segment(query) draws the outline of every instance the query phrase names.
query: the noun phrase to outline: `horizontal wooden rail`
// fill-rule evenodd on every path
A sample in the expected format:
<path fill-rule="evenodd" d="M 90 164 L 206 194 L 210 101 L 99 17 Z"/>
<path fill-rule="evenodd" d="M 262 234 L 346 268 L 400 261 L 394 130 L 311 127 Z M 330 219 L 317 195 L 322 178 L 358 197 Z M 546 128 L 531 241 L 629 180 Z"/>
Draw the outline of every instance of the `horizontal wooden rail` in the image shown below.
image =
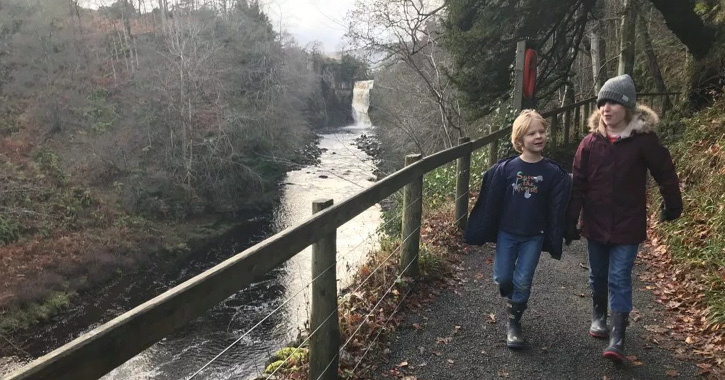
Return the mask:
<path fill-rule="evenodd" d="M 641 97 L 662 96 L 665 95 L 680 95 L 680 92 L 651 92 L 649 93 L 638 93 L 637 96 L 638 98 Z"/>
<path fill-rule="evenodd" d="M 176 286 L 68 343 L 4 378 L 6 380 L 74 380 L 97 379 L 210 309 L 225 299 L 256 281 L 261 280 L 266 273 L 292 257 L 311 244 L 332 233 L 343 224 L 405 186 L 414 179 L 507 136 L 511 130 L 510 125 L 481 138 L 431 155 L 394 173 L 368 188 L 333 206 L 313 215 L 297 226 L 289 228 L 237 254 L 208 270 Z M 543 117 L 550 117 L 596 100 L 592 98 L 542 113 Z"/>
<path fill-rule="evenodd" d="M 567 111 L 572 110 L 576 108 L 591 102 L 596 102 L 597 97 L 593 97 L 586 99 L 561 107 L 544 112 L 541 113 L 542 117 L 546 118 L 563 113 Z M 653 92 L 651 93 L 638 93 L 637 95 L 638 99 L 644 97 L 652 97 L 668 95 L 679 95 L 679 92 Z"/>
<path fill-rule="evenodd" d="M 596 96 L 591 98 L 587 99 L 558 108 L 541 113 L 542 117 L 547 118 L 567 111 L 583 105 L 588 103 L 596 101 Z"/>
<path fill-rule="evenodd" d="M 46 379 L 63 380 L 97 379 L 192 320 L 230 296 L 256 281 L 261 280 L 266 273 L 292 257 L 308 246 L 333 232 L 340 226 L 408 184 L 413 179 L 472 152 L 475 147 L 479 148 L 510 132 L 508 127 L 477 140 L 436 153 L 396 172 L 370 187 L 331 207 L 310 217 L 299 225 L 282 231 L 163 293 L 83 335 L 9 375 L 6 380 Z"/>

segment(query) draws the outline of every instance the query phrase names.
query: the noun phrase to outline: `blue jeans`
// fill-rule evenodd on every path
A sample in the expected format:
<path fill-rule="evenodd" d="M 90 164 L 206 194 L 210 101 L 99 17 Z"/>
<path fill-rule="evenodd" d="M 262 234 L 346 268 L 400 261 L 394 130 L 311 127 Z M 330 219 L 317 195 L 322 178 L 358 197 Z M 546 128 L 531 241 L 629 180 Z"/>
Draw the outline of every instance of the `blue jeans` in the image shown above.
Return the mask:
<path fill-rule="evenodd" d="M 544 235 L 524 236 L 509 233 L 501 230 L 498 234 L 495 255 L 493 276 L 502 296 L 506 296 L 513 303 L 527 303 L 529 297 L 534 274 L 540 258 Z"/>
<path fill-rule="evenodd" d="M 608 294 L 610 307 L 613 312 L 620 312 L 629 313 L 632 309 L 632 271 L 638 251 L 639 244 L 624 245 L 606 244 L 588 241 L 589 273 L 589 282 L 594 297 L 604 297 Z"/>

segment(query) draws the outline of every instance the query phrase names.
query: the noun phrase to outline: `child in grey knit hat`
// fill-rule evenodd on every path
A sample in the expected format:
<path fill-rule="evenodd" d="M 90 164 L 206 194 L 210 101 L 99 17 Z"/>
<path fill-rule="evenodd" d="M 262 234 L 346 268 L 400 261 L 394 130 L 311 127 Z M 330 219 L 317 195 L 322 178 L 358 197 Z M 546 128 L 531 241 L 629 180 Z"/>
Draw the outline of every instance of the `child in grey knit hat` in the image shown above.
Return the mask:
<path fill-rule="evenodd" d="M 636 104 L 636 89 L 632 78 L 626 74 L 612 78 L 605 82 L 597 96 L 597 108 L 588 119 L 591 131 L 581 142 L 575 155 L 572 172 L 573 186 L 565 226 L 564 237 L 567 242 L 580 238 L 577 223 L 581 215 L 582 226 L 581 234 L 587 238 L 589 266 L 589 282 L 592 294 L 592 320 L 588 334 L 596 338 L 609 339 L 609 344 L 602 356 L 615 361 L 625 360 L 624 342 L 629 313 L 632 309 L 632 270 L 640 243 L 646 239 L 647 216 L 646 205 L 647 172 L 649 171 L 657 182 L 664 201 L 661 220 L 675 220 L 682 213 L 682 202 L 676 170 L 669 152 L 660 142 L 655 132 L 659 118 L 649 107 Z M 611 330 L 607 325 L 607 309 L 611 307 L 612 325 Z"/>
<path fill-rule="evenodd" d="M 597 98 L 597 105 L 599 109 L 605 100 L 610 100 L 622 105 L 629 109 L 635 109 L 636 105 L 636 90 L 635 85 L 631 77 L 627 73 L 616 77 L 611 78 L 604 83 L 599 92 Z"/>

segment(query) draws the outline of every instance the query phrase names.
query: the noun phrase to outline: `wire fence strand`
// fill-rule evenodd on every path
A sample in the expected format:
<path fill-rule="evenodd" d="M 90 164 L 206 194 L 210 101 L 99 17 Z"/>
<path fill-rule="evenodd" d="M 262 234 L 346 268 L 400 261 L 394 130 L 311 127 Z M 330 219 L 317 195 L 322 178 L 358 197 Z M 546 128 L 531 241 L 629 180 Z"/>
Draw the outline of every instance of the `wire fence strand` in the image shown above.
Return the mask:
<path fill-rule="evenodd" d="M 296 297 L 303 291 L 309 288 L 317 279 L 336 266 L 336 262 L 335 262 L 307 284 L 290 297 L 289 297 L 281 304 L 238 338 L 205 364 L 198 370 L 186 379 L 188 380 L 192 379 L 206 369 L 214 362 L 242 340 L 283 307 Z"/>
<path fill-rule="evenodd" d="M 362 362 L 371 348 L 379 338 L 383 331 L 383 329 L 380 329 L 373 340 L 370 343 L 361 357 L 356 364 L 352 371 L 354 372 Z M 400 307 L 407 298 L 412 291 L 411 287 L 401 298 L 400 302 L 396 306 L 384 324 L 387 326 L 392 318 L 396 314 Z"/>
<path fill-rule="evenodd" d="M 399 275 L 393 280 L 391 285 L 370 310 L 355 330 L 346 341 L 339 349 L 337 354 L 333 359 L 321 373 L 325 373 L 329 367 L 340 355 L 347 346 L 357 334 L 370 317 L 395 286 L 398 280 L 400 280 L 410 267 L 414 261 L 413 259 L 405 268 L 401 270 Z"/>
<path fill-rule="evenodd" d="M 392 251 L 390 255 L 389 255 L 383 260 L 381 260 L 380 264 L 373 270 L 370 273 L 355 289 L 355 290 L 348 293 L 352 294 L 357 293 L 388 260 L 395 254 L 402 249 L 403 243 L 405 242 L 416 233 L 420 231 L 420 226 L 419 228 L 410 233 L 401 243 L 396 249 Z M 341 298 L 344 295 L 340 295 Z"/>
<path fill-rule="evenodd" d="M 338 310 L 336 309 L 328 315 L 318 327 L 311 333 L 307 336 L 303 342 L 298 345 L 292 353 L 284 359 L 284 361 L 277 366 L 277 367 L 265 380 L 271 379 L 289 360 L 292 357 L 303 347 L 320 328 L 322 328 L 332 316 L 338 313 Z"/>
<path fill-rule="evenodd" d="M 334 268 L 337 264 L 337 259 L 334 264 L 327 268 L 318 276 L 300 289 L 263 318 L 196 371 L 186 379 L 191 380 L 206 369 L 217 360 L 247 336 L 301 293 L 307 289 L 321 276 Z M 442 192 L 435 188 L 429 188 L 420 196 L 408 204 L 405 209 L 401 209 L 397 211 L 395 216 L 376 228 L 376 232 L 370 234 L 360 243 L 354 247 L 347 250 L 341 258 L 348 255 L 370 240 L 377 232 L 391 223 L 398 221 L 403 212 L 425 197 L 429 197 L 433 194 L 446 197 L 451 194 L 455 194 L 456 189 Z M 356 288 L 352 293 L 358 292 L 387 261 L 395 254 L 402 249 L 404 243 L 416 233 L 421 232 L 419 227 L 403 239 L 398 247 L 391 252 Z M 341 348 L 340 352 L 347 346 L 352 338 L 357 334 L 364 324 L 369 318 L 371 314 L 387 296 L 394 286 L 396 281 L 401 278 L 413 262 L 412 260 L 401 272 L 393 283 L 383 295 L 350 337 Z M 330 318 L 332 317 L 333 313 L 314 331 L 305 340 L 301 345 L 297 347 L 293 353 L 289 356 L 283 362 L 267 379 L 274 375 L 309 339 Z M 399 307 L 410 292 L 409 290 L 398 305 L 391 315 L 388 320 L 393 316 Z M 367 348 L 363 357 L 364 358 L 371 346 L 379 338 L 380 332 Z M 457 178 L 471 171 L 469 170 L 457 171 Z M 455 198 L 456 202 L 469 194 L 467 192 Z M 332 172 L 331 174 L 343 180 L 348 180 Z M 467 214 L 456 220 L 456 223 L 460 222 Z M 354 367 L 357 368 L 360 362 Z M 355 154 L 348 148 L 353 155 Z M 232 317 L 232 321 L 236 315 Z"/>

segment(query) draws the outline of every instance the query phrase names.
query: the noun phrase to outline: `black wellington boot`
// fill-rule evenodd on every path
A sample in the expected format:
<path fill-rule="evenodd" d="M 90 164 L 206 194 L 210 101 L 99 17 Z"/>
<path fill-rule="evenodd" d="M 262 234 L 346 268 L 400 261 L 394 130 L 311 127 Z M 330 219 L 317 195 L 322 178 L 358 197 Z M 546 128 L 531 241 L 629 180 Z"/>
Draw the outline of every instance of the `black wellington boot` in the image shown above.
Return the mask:
<path fill-rule="evenodd" d="M 610 342 L 608 347 L 603 351 L 603 357 L 616 362 L 620 362 L 625 359 L 624 348 L 625 331 L 628 324 L 628 319 L 629 313 L 613 312 L 612 315 L 612 329 L 610 335 Z"/>
<path fill-rule="evenodd" d="M 528 306 L 524 303 L 509 303 L 507 309 L 508 313 L 507 336 L 506 342 L 508 347 L 512 349 L 519 349 L 525 347 L 525 341 L 523 338 L 520 321 L 524 311 Z"/>
<path fill-rule="evenodd" d="M 593 297 L 592 319 L 589 333 L 592 337 L 599 338 L 607 338 L 609 335 L 609 330 L 607 326 L 607 317 L 608 301 L 607 297 Z"/>

